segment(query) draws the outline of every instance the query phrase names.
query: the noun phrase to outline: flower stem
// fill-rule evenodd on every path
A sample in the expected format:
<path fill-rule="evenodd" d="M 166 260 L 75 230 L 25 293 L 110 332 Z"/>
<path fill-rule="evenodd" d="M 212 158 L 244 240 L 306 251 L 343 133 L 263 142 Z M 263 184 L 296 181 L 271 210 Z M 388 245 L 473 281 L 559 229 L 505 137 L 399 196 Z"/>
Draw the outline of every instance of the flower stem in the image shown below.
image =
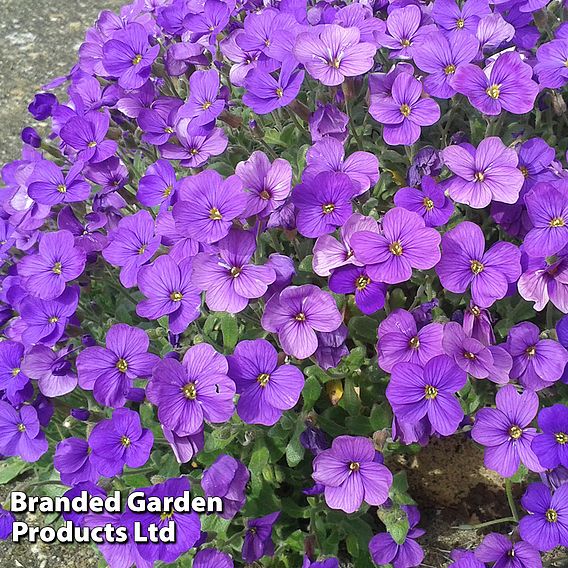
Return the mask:
<path fill-rule="evenodd" d="M 514 498 L 512 492 L 512 486 L 510 478 L 505 479 L 505 486 L 508 503 L 514 520 L 516 522 L 518 522 L 519 518 L 517 509 Z"/>
<path fill-rule="evenodd" d="M 474 525 L 459 525 L 451 528 L 456 528 L 462 530 L 476 530 L 500 524 L 516 522 L 517 519 L 513 517 L 508 517 L 504 518 L 498 519 Z"/>

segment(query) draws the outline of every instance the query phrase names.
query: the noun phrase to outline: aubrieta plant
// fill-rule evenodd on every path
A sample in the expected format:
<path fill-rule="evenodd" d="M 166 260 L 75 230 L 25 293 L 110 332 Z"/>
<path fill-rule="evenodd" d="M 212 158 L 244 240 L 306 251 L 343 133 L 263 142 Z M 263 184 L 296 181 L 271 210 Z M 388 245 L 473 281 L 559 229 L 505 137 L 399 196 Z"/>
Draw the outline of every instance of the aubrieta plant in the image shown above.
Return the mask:
<path fill-rule="evenodd" d="M 421 544 L 428 521 L 410 494 L 399 457 L 418 453 L 432 439 L 457 435 L 483 448 L 485 465 L 503 485 L 502 499 L 511 517 L 490 520 L 476 547 L 448 552 L 445 563 L 455 567 L 540 568 L 542 554 L 568 543 L 568 262 L 568 127 L 564 86 L 568 83 L 567 9 L 557 0 L 434 0 L 136 0 L 116 14 L 104 11 L 80 47 L 78 61 L 69 74 L 47 84 L 28 106 L 32 116 L 50 127 L 24 129 L 22 157 L 2 167 L 1 210 L 0 474 L 4 484 L 25 473 L 22 486 L 35 495 L 93 495 L 140 490 L 147 498 L 192 495 L 222 498 L 223 513 L 204 515 L 167 511 L 140 516 L 127 508 L 116 515 L 63 515 L 79 526 L 141 526 L 176 524 L 177 543 L 100 543 L 101 566 L 146 568 L 166 564 L 182 567 L 355 568 L 419 566 L 428 553 Z M 14 517 L 5 504 L 0 510 L 0 538 L 9 538 Z"/>

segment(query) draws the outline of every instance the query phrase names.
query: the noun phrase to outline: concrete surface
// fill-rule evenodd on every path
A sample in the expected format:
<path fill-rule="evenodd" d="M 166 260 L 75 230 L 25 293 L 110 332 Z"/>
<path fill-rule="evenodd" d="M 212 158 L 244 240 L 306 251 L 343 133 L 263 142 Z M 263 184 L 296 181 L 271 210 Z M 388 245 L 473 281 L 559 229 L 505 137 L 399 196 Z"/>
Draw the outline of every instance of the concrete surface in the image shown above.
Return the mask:
<path fill-rule="evenodd" d="M 27 125 L 32 125 L 36 122 L 27 111 L 27 106 L 40 86 L 67 72 L 76 60 L 76 52 L 84 37 L 86 29 L 94 23 L 99 12 L 104 9 L 116 10 L 126 1 L 116 0 L 0 0 L 0 105 L 0 165 L 19 156 L 21 144 L 20 135 L 22 128 Z"/>

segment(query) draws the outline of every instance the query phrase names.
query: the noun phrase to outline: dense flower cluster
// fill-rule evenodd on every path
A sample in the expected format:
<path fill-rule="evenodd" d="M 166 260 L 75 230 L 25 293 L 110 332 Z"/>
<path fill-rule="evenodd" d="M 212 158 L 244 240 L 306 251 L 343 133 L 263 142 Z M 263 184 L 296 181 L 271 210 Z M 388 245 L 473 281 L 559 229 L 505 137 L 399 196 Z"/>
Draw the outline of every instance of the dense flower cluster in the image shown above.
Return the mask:
<path fill-rule="evenodd" d="M 485 466 L 504 477 L 511 512 L 508 535 L 489 533 L 475 550 L 457 550 L 445 559 L 455 567 L 539 568 L 542 552 L 568 545 L 568 276 L 568 170 L 564 168 L 568 137 L 564 86 L 568 83 L 568 28 L 558 1 L 416 0 L 204 0 L 136 0 L 116 14 L 104 11 L 87 34 L 74 69 L 44 87 L 28 107 L 32 116 L 50 127 L 24 129 L 22 158 L 3 166 L 0 194 L 0 324 L 0 459 L 37 463 L 35 491 L 59 479 L 67 495 L 103 495 L 113 484 L 124 492 L 141 490 L 147 498 L 183 495 L 188 489 L 223 500 L 221 517 L 166 511 L 139 516 L 129 509 L 118 515 L 70 515 L 80 526 L 125 526 L 176 523 L 179 537 L 174 545 L 151 543 L 102 544 L 98 547 L 111 568 L 148 567 L 189 557 L 194 568 L 229 568 L 263 562 L 266 567 L 336 568 L 340 566 L 412 568 L 422 563 L 420 516 L 395 457 L 404 447 L 459 433 L 484 447 Z M 0 506 L 0 538 L 9 538 L 13 515 Z M 520 522 L 511 483 L 524 485 Z"/>

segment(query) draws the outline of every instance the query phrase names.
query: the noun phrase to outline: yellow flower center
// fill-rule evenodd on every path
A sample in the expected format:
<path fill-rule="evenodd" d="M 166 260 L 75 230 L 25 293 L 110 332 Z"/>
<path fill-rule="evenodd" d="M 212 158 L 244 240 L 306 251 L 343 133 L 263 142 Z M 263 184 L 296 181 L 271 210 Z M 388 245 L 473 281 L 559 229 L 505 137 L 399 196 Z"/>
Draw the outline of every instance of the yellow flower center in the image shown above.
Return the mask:
<path fill-rule="evenodd" d="M 164 128 L 164 132 L 170 134 L 172 134 L 174 131 L 175 130 L 171 127 L 168 126 Z"/>
<path fill-rule="evenodd" d="M 18 431 L 22 433 L 26 431 L 26 427 L 25 424 L 21 423 L 19 424 L 18 425 Z"/>
<path fill-rule="evenodd" d="M 328 63 L 329 66 L 336 69 L 339 69 L 341 61 L 339 58 L 334 58 L 336 59 L 331 59 Z"/>
<path fill-rule="evenodd" d="M 357 290 L 361 291 L 363 290 L 370 284 L 371 280 L 368 276 L 362 275 L 356 279 L 355 285 Z"/>
<path fill-rule="evenodd" d="M 500 95 L 500 85 L 495 84 L 493 85 L 492 85 L 486 89 L 486 92 L 488 96 L 494 99 L 498 99 Z"/>
<path fill-rule="evenodd" d="M 410 106 L 406 104 L 402 104 L 400 108 L 400 110 L 401 114 L 405 117 L 407 117 L 411 114 L 411 110 Z"/>
<path fill-rule="evenodd" d="M 97 142 L 95 141 L 91 141 L 86 145 L 90 148 L 93 148 L 97 146 Z"/>
<path fill-rule="evenodd" d="M 351 472 L 355 472 L 359 471 L 360 467 L 360 463 L 358 462 L 352 462 L 349 464 L 349 468 Z"/>
<path fill-rule="evenodd" d="M 271 197 L 270 193 L 267 190 L 263 190 L 259 195 L 261 199 L 265 200 L 269 200 Z"/>
<path fill-rule="evenodd" d="M 471 260 L 470 262 L 471 272 L 476 275 L 481 273 L 484 269 L 484 266 L 480 261 L 476 260 Z"/>
<path fill-rule="evenodd" d="M 241 274 L 242 270 L 240 267 L 233 267 L 230 269 L 230 273 L 233 278 L 236 278 Z"/>
<path fill-rule="evenodd" d="M 178 291 L 175 291 L 170 294 L 170 299 L 175 302 L 178 302 L 182 300 L 183 299 L 183 295 L 182 293 Z"/>
<path fill-rule="evenodd" d="M 52 272 L 55 274 L 60 275 L 62 274 L 62 266 L 61 262 L 56 262 L 52 268 Z"/>
<path fill-rule="evenodd" d="M 447 75 L 454 74 L 456 70 L 456 67 L 452 64 L 448 64 L 444 69 L 445 74 Z"/>
<path fill-rule="evenodd" d="M 485 176 L 483 172 L 476 172 L 474 175 L 474 177 L 475 181 L 479 182 L 483 182 L 485 178 Z"/>
<path fill-rule="evenodd" d="M 126 372 L 128 368 L 128 363 L 124 358 L 120 358 L 117 362 L 116 364 L 116 368 L 121 372 Z"/>
<path fill-rule="evenodd" d="M 270 375 L 265 373 L 261 373 L 257 378 L 257 381 L 261 387 L 266 387 L 270 379 Z"/>
<path fill-rule="evenodd" d="M 409 341 L 409 346 L 413 349 L 418 349 L 420 346 L 420 341 L 418 336 L 413 336 Z"/>
<path fill-rule="evenodd" d="M 197 397 L 197 392 L 196 387 L 194 383 L 189 383 L 182 387 L 182 391 L 185 398 L 189 400 L 195 400 Z"/>
<path fill-rule="evenodd" d="M 131 445 L 131 441 L 128 436 L 123 435 L 121 438 L 121 445 L 126 448 L 130 446 Z"/>
<path fill-rule="evenodd" d="M 222 220 L 222 216 L 221 212 L 216 208 L 214 207 L 210 209 L 209 214 L 209 218 L 212 220 Z"/>
<path fill-rule="evenodd" d="M 403 253 L 403 249 L 401 244 L 397 240 L 389 245 L 389 250 L 393 255 L 397 256 L 401 256 Z"/>
<path fill-rule="evenodd" d="M 171 194 L 173 190 L 173 186 L 169 185 L 164 189 L 162 196 L 165 198 L 169 197 Z"/>
<path fill-rule="evenodd" d="M 564 445 L 568 443 L 568 434 L 564 432 L 559 432 L 555 434 L 555 436 L 556 442 L 561 445 Z"/>
<path fill-rule="evenodd" d="M 456 27 L 459 29 L 463 29 L 465 25 L 465 21 L 463 18 L 459 18 L 456 22 Z"/>
<path fill-rule="evenodd" d="M 525 178 L 527 178 L 529 174 L 528 169 L 524 166 L 520 166 L 519 169 Z"/>
<path fill-rule="evenodd" d="M 304 313 L 302 312 L 300 312 L 293 318 L 297 321 L 302 322 L 306 320 L 306 317 Z"/>
<path fill-rule="evenodd" d="M 138 255 L 141 255 L 145 253 L 147 245 L 143 244 L 138 250 Z"/>
<path fill-rule="evenodd" d="M 16 367 L 17 368 L 13 368 L 11 372 L 12 376 L 15 377 L 20 373 L 21 369 Z"/>
<path fill-rule="evenodd" d="M 549 223 L 549 226 L 554 228 L 563 227 L 565 226 L 565 222 L 563 218 L 558 217 L 552 218 Z"/>
<path fill-rule="evenodd" d="M 279 87 L 279 88 L 276 89 L 275 93 L 279 99 L 283 97 L 283 89 Z"/>
<path fill-rule="evenodd" d="M 430 198 L 426 197 L 423 200 L 423 205 L 427 211 L 432 211 L 430 210 L 434 209 L 434 203 Z"/>
<path fill-rule="evenodd" d="M 142 61 L 143 57 L 141 54 L 137 54 L 132 60 L 132 64 L 135 65 L 137 65 Z"/>
<path fill-rule="evenodd" d="M 49 324 L 50 323 L 53 324 L 58 322 L 59 320 L 60 319 L 56 316 L 53 316 L 48 319 Z"/>
<path fill-rule="evenodd" d="M 335 205 L 332 203 L 328 203 L 330 204 L 325 204 L 322 206 L 322 210 L 325 215 L 329 214 L 333 212 L 335 208 Z"/>
<path fill-rule="evenodd" d="M 475 306 L 472 306 L 470 309 L 471 313 L 476 317 L 478 317 L 481 315 L 481 311 L 479 307 Z"/>
<path fill-rule="evenodd" d="M 61 193 L 66 193 L 67 189 L 66 185 L 64 184 L 59 184 L 57 187 L 57 191 Z"/>
<path fill-rule="evenodd" d="M 510 437 L 514 440 L 515 440 L 519 439 L 522 435 L 523 431 L 519 426 L 515 425 L 514 425 L 509 428 L 508 432 Z"/>
<path fill-rule="evenodd" d="M 430 385 L 426 385 L 424 391 L 425 389 L 425 398 L 428 400 L 432 400 L 436 398 L 438 394 L 438 389 L 435 387 Z"/>
<path fill-rule="evenodd" d="M 556 513 L 558 512 L 553 509 L 548 509 L 545 514 L 546 520 L 550 523 L 556 523 L 558 519 L 558 514 Z"/>
<path fill-rule="evenodd" d="M 470 352 L 465 352 L 464 355 L 465 358 L 469 360 L 474 360 L 476 359 L 476 355 Z"/>
<path fill-rule="evenodd" d="M 173 517 L 174 513 L 174 511 L 169 511 L 171 512 L 165 512 L 161 513 L 160 517 L 161 521 L 164 521 L 169 520 Z"/>
<path fill-rule="evenodd" d="M 205 101 L 202 106 L 202 109 L 205 110 L 209 109 L 212 105 L 212 102 L 210 101 Z"/>
<path fill-rule="evenodd" d="M 197 148 L 193 148 L 190 150 L 190 154 L 194 156 L 198 155 L 199 154 L 199 150 Z"/>
<path fill-rule="evenodd" d="M 405 47 L 409 47 L 411 44 L 410 40 L 408 39 L 401 39 L 401 46 L 407 48 Z"/>
<path fill-rule="evenodd" d="M 536 353 L 536 347 L 534 346 L 529 346 L 525 351 L 526 355 L 529 357 L 533 357 Z"/>

